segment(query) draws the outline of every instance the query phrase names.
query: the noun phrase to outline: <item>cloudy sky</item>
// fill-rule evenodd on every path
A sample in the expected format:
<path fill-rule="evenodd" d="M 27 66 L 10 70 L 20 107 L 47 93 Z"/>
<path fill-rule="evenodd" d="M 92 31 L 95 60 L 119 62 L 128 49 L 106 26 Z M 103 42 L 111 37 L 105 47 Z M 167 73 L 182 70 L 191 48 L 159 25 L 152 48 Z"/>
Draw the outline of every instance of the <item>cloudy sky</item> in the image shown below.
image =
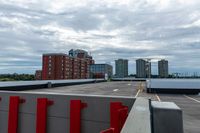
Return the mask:
<path fill-rule="evenodd" d="M 55 52 L 67 52 L 71 49 L 76 48 L 88 50 L 93 56 L 97 63 L 103 63 L 107 62 L 113 64 L 115 59 L 120 58 L 124 58 L 129 59 L 129 73 L 135 73 L 135 58 L 143 57 L 164 58 L 169 60 L 170 68 L 170 73 L 177 72 L 189 73 L 200 72 L 200 13 L 200 0 L 0 0 L 0 73 L 33 73 L 37 69 L 41 69 L 41 59 L 42 53 Z M 157 62 L 153 63 L 154 73 L 156 73 Z"/>

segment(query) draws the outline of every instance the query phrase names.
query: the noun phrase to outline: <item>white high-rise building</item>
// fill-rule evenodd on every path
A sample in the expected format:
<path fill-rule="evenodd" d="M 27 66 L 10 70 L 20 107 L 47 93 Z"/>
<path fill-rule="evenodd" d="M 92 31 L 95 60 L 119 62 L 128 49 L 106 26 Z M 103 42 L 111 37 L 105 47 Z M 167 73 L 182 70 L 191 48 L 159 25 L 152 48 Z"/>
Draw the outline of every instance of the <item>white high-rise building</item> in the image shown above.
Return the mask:
<path fill-rule="evenodd" d="M 143 59 L 137 59 L 136 62 L 136 77 L 139 78 L 146 78 L 150 77 L 151 73 L 151 62 L 149 62 Z"/>
<path fill-rule="evenodd" d="M 158 73 L 160 78 L 167 78 L 169 76 L 168 71 L 168 61 L 163 59 L 163 60 L 158 61 Z"/>

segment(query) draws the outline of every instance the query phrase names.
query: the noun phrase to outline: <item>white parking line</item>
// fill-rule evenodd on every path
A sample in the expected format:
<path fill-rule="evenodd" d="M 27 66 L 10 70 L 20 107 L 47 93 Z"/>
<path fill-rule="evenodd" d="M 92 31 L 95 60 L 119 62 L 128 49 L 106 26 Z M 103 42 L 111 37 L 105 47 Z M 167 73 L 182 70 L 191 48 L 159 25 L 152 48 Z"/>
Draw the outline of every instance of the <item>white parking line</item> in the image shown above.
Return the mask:
<path fill-rule="evenodd" d="M 159 96 L 157 95 L 159 94 L 155 94 L 155 95 L 159 102 L 161 102 L 161 100 Z"/>
<path fill-rule="evenodd" d="M 185 97 L 198 103 L 200 103 L 200 101 L 193 98 L 186 95 L 183 96 Z"/>
<path fill-rule="evenodd" d="M 120 89 L 115 89 L 112 91 L 116 92 Z"/>
<path fill-rule="evenodd" d="M 136 93 L 135 98 L 138 97 L 138 96 L 140 92 L 140 90 L 138 90 L 137 95 Z"/>

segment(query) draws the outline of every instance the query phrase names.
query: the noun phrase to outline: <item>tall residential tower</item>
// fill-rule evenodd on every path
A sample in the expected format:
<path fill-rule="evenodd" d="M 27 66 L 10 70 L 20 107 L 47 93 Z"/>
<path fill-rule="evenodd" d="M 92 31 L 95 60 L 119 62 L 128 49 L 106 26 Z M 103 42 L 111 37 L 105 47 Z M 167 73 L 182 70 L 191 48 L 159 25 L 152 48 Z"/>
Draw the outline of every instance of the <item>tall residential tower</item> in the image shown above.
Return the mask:
<path fill-rule="evenodd" d="M 163 59 L 163 60 L 158 61 L 158 73 L 160 78 L 167 78 L 168 76 L 168 61 Z"/>
<path fill-rule="evenodd" d="M 136 77 L 139 78 L 146 78 L 150 77 L 151 73 L 151 62 L 149 62 L 143 59 L 137 59 L 136 62 Z"/>
<path fill-rule="evenodd" d="M 127 77 L 128 75 L 128 60 L 126 59 L 117 59 L 119 60 L 115 60 L 115 65 L 116 77 L 121 78 Z"/>

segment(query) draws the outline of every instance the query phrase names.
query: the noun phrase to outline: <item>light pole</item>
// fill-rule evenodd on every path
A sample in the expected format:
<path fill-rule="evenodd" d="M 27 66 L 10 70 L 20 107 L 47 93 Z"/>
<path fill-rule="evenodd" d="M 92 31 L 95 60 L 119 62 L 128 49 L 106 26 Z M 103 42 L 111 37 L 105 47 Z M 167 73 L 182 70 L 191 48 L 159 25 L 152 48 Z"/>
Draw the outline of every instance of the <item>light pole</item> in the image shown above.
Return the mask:
<path fill-rule="evenodd" d="M 146 71 L 148 75 L 147 77 L 149 81 L 149 89 L 151 93 L 151 59 L 147 59 L 146 67 Z"/>

